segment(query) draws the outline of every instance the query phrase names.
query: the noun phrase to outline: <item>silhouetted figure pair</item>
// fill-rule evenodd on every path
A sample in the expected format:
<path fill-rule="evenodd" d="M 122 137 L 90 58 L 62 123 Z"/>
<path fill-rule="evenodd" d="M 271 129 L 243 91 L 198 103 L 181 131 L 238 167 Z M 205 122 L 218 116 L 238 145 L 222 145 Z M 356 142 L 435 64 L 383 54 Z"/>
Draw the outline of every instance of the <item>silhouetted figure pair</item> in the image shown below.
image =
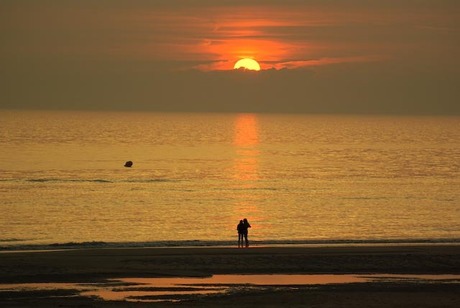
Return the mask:
<path fill-rule="evenodd" d="M 239 224 L 237 225 L 238 237 L 238 248 L 243 247 L 244 241 L 245 241 L 245 246 L 248 247 L 249 247 L 248 235 L 248 228 L 251 228 L 251 226 L 246 218 L 242 219 L 244 220 L 240 220 Z"/>

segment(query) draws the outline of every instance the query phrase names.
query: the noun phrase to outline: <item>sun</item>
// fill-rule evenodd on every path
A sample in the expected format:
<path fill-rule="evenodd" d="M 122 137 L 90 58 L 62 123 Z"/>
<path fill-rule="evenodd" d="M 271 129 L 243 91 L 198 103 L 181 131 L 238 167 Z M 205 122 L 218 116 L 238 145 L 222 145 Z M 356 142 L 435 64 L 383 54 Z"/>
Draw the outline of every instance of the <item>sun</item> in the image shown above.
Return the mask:
<path fill-rule="evenodd" d="M 256 60 L 249 58 L 244 58 L 237 61 L 234 66 L 234 69 L 238 69 L 242 68 L 246 70 L 249 70 L 260 71 L 260 68 L 261 69 L 259 64 Z"/>

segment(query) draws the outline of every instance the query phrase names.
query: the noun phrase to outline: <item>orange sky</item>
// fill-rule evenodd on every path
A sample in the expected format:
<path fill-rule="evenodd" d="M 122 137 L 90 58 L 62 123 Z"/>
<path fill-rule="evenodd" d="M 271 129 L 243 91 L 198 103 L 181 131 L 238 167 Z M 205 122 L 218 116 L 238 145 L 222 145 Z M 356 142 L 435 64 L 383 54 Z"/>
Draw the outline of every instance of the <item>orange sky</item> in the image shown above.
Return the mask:
<path fill-rule="evenodd" d="M 398 53 L 406 51 L 424 52 L 419 44 L 425 42 L 412 42 L 411 40 L 419 36 L 422 28 L 435 32 L 455 31 L 457 12 L 450 12 L 437 8 L 423 8 L 416 11 L 409 7 L 348 6 L 345 10 L 342 5 L 332 6 L 313 5 L 299 1 L 292 5 L 269 5 L 265 4 L 249 5 L 236 1 L 236 4 L 189 7 L 183 10 L 173 6 L 146 13 L 133 12 L 131 17 L 147 28 L 151 25 L 150 37 L 146 37 L 152 44 L 133 46 L 125 52 L 143 54 L 141 56 L 171 60 L 195 61 L 204 62 L 191 67 L 203 70 L 231 70 L 238 59 L 247 57 L 255 59 L 262 64 L 262 69 L 292 69 L 304 67 L 355 62 L 381 61 L 394 57 L 398 57 Z M 430 50 L 437 49 L 431 45 Z M 398 30 L 403 33 L 393 33 Z"/>
<path fill-rule="evenodd" d="M 57 0 L 41 1 L 0 1 L 0 34 L 2 41 L 0 52 L 0 108 L 68 108 L 81 109 L 104 108 L 163 110 L 212 110 L 305 112 L 310 111 L 345 112 L 347 106 L 351 112 L 411 112 L 422 105 L 423 113 L 433 111 L 445 113 L 457 110 L 459 66 L 460 1 L 454 0 L 385 1 L 341 0 L 243 0 L 227 1 L 199 0 L 143 1 L 139 0 L 61 1 Z M 216 78 L 205 73 L 232 72 L 235 61 L 245 57 L 253 58 L 260 63 L 262 70 L 254 84 L 243 86 L 247 78 L 223 74 Z M 276 105 L 281 96 L 285 100 L 284 109 Z M 336 100 L 346 100 L 349 104 L 338 104 Z M 334 93 L 329 90 L 330 84 L 335 86 Z M 183 100 L 194 101 L 186 106 Z M 387 102 L 395 105 L 387 109 Z M 178 86 L 184 91 L 175 91 Z"/>
<path fill-rule="evenodd" d="M 64 5 L 56 1 L 50 5 L 42 5 L 33 2 L 28 6 L 18 7 L 13 13 L 21 13 L 22 23 L 13 16 L 6 18 L 7 27 L 13 25 L 19 36 L 28 31 L 35 36 L 22 42 L 15 40 L 6 49 L 44 53 L 93 54 L 157 60 L 201 62 L 193 67 L 205 70 L 230 70 L 238 59 L 248 57 L 258 60 L 264 69 L 297 68 L 301 67 L 386 59 L 403 50 L 419 48 L 423 40 L 415 43 L 410 41 L 428 30 L 428 35 L 442 35 L 450 31 L 456 31 L 458 12 L 444 9 L 441 5 L 414 9 L 403 5 L 396 6 L 374 5 L 363 6 L 350 4 L 322 5 L 315 1 L 288 1 L 293 5 L 283 5 L 281 1 L 269 1 L 265 3 L 254 1 L 238 1 L 215 4 L 211 1 L 197 1 L 203 5 L 184 5 L 185 1 L 171 1 L 171 5 L 146 6 L 141 5 L 125 6 L 115 5 L 126 1 L 114 1 L 114 6 L 106 8 L 74 4 Z"/>
<path fill-rule="evenodd" d="M 326 12 L 316 9 L 309 9 L 299 10 L 298 6 L 285 8 L 261 6 L 217 7 L 194 9 L 183 11 L 169 10 L 152 13 L 152 16 L 146 16 L 144 22 L 152 21 L 156 24 L 166 25 L 162 31 L 153 31 L 151 40 L 154 44 L 140 52 L 146 57 L 152 56 L 169 60 L 173 59 L 201 61 L 205 63 L 193 67 L 202 70 L 231 70 L 236 60 L 247 57 L 255 59 L 262 64 L 262 69 L 271 69 L 296 68 L 336 63 L 380 60 L 384 57 L 373 48 L 360 46 L 360 51 L 355 50 L 355 46 L 341 46 L 341 42 L 329 41 L 313 37 L 309 38 L 308 32 L 321 27 L 329 27 L 350 21 L 362 23 L 367 21 L 369 12 L 344 14 L 339 12 Z"/>

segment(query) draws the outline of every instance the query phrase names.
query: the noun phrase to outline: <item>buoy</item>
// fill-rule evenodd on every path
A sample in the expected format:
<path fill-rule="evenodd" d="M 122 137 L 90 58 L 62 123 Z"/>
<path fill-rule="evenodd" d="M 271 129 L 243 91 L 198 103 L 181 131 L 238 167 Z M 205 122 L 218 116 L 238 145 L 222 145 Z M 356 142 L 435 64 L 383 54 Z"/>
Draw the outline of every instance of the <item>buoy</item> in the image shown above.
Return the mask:
<path fill-rule="evenodd" d="M 127 161 L 124 166 L 125 167 L 132 167 L 133 163 L 132 161 Z"/>

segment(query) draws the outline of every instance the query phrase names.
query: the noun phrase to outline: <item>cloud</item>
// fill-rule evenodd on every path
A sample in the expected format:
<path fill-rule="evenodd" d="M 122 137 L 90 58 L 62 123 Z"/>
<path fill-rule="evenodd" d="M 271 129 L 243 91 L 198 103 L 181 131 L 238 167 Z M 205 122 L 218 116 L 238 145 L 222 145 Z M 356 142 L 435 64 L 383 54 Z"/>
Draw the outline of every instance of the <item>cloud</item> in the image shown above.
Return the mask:
<path fill-rule="evenodd" d="M 384 56 L 374 55 L 368 56 L 342 57 L 331 58 L 329 57 L 316 59 L 304 60 L 296 60 L 278 61 L 271 63 L 267 63 L 269 68 L 276 69 L 295 69 L 327 65 L 349 63 L 359 63 L 368 62 L 383 61 L 386 59 Z"/>

